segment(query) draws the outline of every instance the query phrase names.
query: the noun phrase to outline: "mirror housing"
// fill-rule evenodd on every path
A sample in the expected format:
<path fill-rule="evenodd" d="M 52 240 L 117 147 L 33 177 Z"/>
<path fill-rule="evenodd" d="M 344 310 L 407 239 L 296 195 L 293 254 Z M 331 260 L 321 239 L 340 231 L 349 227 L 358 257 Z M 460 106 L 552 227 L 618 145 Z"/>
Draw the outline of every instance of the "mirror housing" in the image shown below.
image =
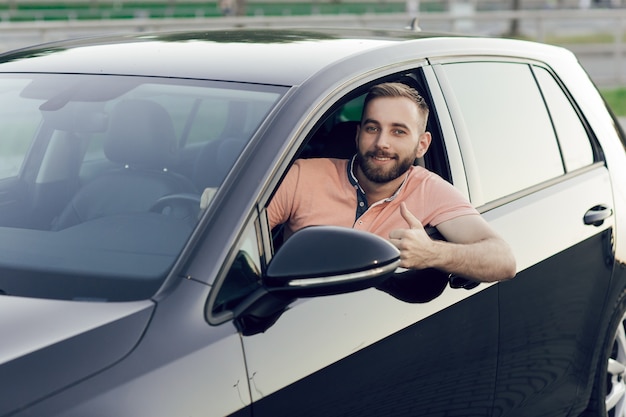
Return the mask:
<path fill-rule="evenodd" d="M 266 273 L 265 282 L 269 290 L 279 290 L 292 293 L 300 297 L 334 294 L 354 291 L 374 286 L 392 274 L 399 265 L 399 250 L 389 242 L 371 233 L 352 229 L 332 226 L 315 226 L 300 230 L 291 237 L 276 254 L 270 263 Z"/>

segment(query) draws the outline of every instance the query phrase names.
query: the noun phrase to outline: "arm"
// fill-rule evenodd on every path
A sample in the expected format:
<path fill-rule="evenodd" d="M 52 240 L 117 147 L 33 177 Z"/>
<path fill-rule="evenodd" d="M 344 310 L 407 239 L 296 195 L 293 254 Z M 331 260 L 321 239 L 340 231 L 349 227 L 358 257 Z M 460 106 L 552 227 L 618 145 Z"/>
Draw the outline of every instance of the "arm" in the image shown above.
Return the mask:
<path fill-rule="evenodd" d="M 409 229 L 395 229 L 390 234 L 390 240 L 401 252 L 401 267 L 413 269 L 435 268 L 478 281 L 498 281 L 512 278 L 516 272 L 516 263 L 512 252 L 508 244 L 493 231 L 485 220 L 479 215 L 465 215 L 439 224 L 437 228 L 447 241 L 438 241 L 430 239 L 419 220 L 402 203 L 401 210 L 403 216 L 409 225 Z"/>

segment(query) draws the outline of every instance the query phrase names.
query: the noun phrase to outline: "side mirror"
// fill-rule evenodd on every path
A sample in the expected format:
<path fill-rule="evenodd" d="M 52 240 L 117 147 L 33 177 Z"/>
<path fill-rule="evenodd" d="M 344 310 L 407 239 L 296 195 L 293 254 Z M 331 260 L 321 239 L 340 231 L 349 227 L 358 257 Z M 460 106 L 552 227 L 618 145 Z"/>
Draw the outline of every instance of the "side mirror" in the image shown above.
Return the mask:
<path fill-rule="evenodd" d="M 392 274 L 399 264 L 399 251 L 387 241 L 370 233 L 345 228 L 329 226 L 317 226 L 304 229 L 294 234 L 275 255 L 268 267 L 265 279 L 266 284 L 270 290 L 278 290 L 291 293 L 298 297 L 302 297 L 335 294 L 354 291 L 374 286 Z"/>
<path fill-rule="evenodd" d="M 265 330 L 270 327 L 294 300 L 298 298 L 346 293 L 377 286 L 393 274 L 400 262 L 398 250 L 389 242 L 371 233 L 333 226 L 315 226 L 303 229 L 293 234 L 283 245 L 270 262 L 263 279 L 264 285 L 244 299 L 234 311 L 237 325 L 244 335 L 254 334 Z"/>

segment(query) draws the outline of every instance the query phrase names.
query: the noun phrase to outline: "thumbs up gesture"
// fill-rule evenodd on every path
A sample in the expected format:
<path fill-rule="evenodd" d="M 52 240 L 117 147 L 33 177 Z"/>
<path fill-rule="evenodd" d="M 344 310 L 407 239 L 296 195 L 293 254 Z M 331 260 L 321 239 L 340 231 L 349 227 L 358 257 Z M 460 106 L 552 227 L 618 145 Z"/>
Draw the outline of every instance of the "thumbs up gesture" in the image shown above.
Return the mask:
<path fill-rule="evenodd" d="M 400 205 L 401 214 L 409 227 L 405 229 L 395 229 L 390 232 L 389 238 L 391 243 L 399 249 L 400 253 L 401 267 L 411 269 L 422 269 L 430 267 L 437 254 L 436 249 L 436 243 L 429 237 L 420 221 L 411 213 L 404 202 Z"/>

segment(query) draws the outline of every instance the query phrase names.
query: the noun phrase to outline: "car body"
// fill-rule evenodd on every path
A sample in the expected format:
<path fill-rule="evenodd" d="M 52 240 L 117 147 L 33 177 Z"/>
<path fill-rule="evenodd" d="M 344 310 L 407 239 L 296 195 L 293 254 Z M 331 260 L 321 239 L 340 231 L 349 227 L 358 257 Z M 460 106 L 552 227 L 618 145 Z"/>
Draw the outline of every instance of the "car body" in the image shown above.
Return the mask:
<path fill-rule="evenodd" d="M 2 129 L 0 197 L 0 416 L 361 416 L 400 415 L 556 416 L 624 414 L 625 315 L 626 157 L 621 129 L 573 54 L 561 48 L 523 41 L 434 35 L 407 31 L 241 29 L 190 33 L 143 34 L 45 44 L 0 55 L 0 125 Z M 434 270 L 408 271 L 398 270 L 398 251 L 384 239 L 362 232 L 330 226 L 308 227 L 282 242 L 278 232 L 269 229 L 266 207 L 295 158 L 351 156 L 364 93 L 373 84 L 409 76 L 432 106 L 428 125 L 434 140 L 422 163 L 456 186 L 512 248 L 517 261 L 517 276 L 509 281 L 479 284 Z"/>

